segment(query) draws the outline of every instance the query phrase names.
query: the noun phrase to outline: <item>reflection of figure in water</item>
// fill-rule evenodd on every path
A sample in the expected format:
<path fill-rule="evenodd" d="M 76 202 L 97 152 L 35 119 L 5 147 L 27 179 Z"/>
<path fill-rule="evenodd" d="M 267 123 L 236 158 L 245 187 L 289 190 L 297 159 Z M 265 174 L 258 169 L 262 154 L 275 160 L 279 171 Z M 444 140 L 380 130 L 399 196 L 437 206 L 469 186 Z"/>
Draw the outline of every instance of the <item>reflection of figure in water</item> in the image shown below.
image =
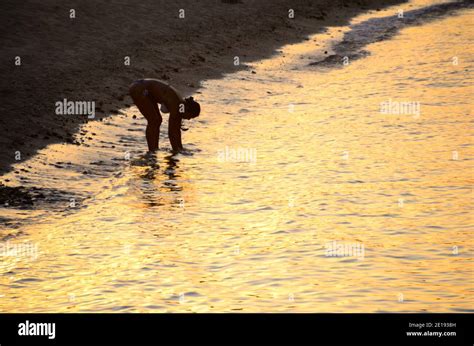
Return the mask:
<path fill-rule="evenodd" d="M 169 138 L 173 151 L 178 152 L 183 150 L 181 138 L 181 125 L 182 119 L 191 119 L 200 115 L 200 105 L 190 97 L 185 99 L 172 87 L 164 82 L 154 79 L 143 79 L 134 82 L 130 87 L 130 94 L 135 104 L 147 120 L 146 135 L 149 151 L 154 151 L 158 149 L 159 145 L 159 133 L 162 120 L 161 114 L 157 104 L 161 104 L 161 111 L 165 113 L 170 113 L 168 130 Z"/>
<path fill-rule="evenodd" d="M 169 155 L 164 157 L 166 164 L 166 168 L 163 173 L 168 176 L 169 181 L 174 182 L 178 176 L 176 173 L 177 163 L 180 161 L 173 155 Z M 156 174 L 160 168 L 155 157 L 151 157 L 147 159 L 146 169 L 143 174 L 139 175 L 145 180 L 155 180 Z M 165 185 L 172 187 L 176 184 L 170 184 L 165 182 Z"/>
<path fill-rule="evenodd" d="M 178 185 L 176 178 L 180 176 L 176 174 L 176 170 L 179 160 L 173 155 L 169 155 L 165 157 L 166 167 L 163 173 L 169 178 L 164 180 L 162 185 L 156 183 L 162 180 L 155 176 L 160 172 L 160 167 L 155 158 L 149 158 L 147 162 L 147 167 L 144 171 L 140 171 L 139 176 L 144 181 L 139 182 L 140 188 L 142 191 L 144 199 L 149 206 L 157 206 L 166 205 L 162 197 L 171 192 L 175 192 L 182 191 L 182 187 Z M 162 189 L 167 191 L 162 192 Z"/>
<path fill-rule="evenodd" d="M 143 165 L 147 168 L 141 176 L 144 180 L 154 181 L 155 180 L 156 172 L 158 172 L 160 168 L 156 157 L 151 156 L 147 158 L 146 165 Z"/>
<path fill-rule="evenodd" d="M 180 191 L 183 189 L 177 185 L 176 178 L 178 177 L 176 174 L 176 168 L 178 167 L 177 163 L 180 161 L 173 156 L 174 155 L 170 155 L 165 157 L 165 159 L 167 163 L 167 167 L 164 173 L 168 176 L 169 180 L 170 181 L 163 183 L 172 191 Z"/>

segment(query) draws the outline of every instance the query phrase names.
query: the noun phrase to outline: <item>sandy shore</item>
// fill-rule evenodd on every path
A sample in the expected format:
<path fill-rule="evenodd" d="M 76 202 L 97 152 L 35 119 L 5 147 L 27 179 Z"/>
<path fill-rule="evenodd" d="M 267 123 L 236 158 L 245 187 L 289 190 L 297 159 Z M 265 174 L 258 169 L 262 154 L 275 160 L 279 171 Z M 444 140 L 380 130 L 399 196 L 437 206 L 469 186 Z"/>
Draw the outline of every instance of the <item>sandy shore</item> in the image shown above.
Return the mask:
<path fill-rule="evenodd" d="M 159 78 L 168 81 L 186 94 L 195 90 L 203 79 L 217 78 L 221 75 L 244 67 L 245 63 L 271 55 L 279 46 L 301 40 L 307 35 L 321 31 L 324 27 L 345 24 L 358 13 L 402 2 L 394 0 L 364 0 L 354 1 L 332 0 L 280 0 L 268 1 L 234 0 L 180 1 L 70 1 L 66 3 L 58 0 L 29 1 L 3 0 L 1 6 L 0 17 L 3 25 L 0 43 L 2 49 L 0 69 L 2 77 L 0 92 L 2 97 L 0 172 L 8 171 L 16 159 L 24 160 L 50 143 L 72 142 L 75 133 L 87 117 L 55 114 L 55 102 L 65 99 L 76 101 L 96 101 L 96 119 L 115 114 L 122 108 L 130 105 L 131 101 L 127 94 L 129 84 L 134 80 L 145 77 Z M 234 56 L 240 57 L 241 66 L 234 66 Z M 294 9 L 294 19 L 288 18 L 288 9 Z M 179 9 L 184 9 L 184 19 L 179 17 Z M 15 65 L 16 57 L 21 57 L 21 65 Z M 75 11 L 75 18 L 71 18 L 71 8 Z M 125 64 L 126 57 L 130 57 L 130 65 Z"/>

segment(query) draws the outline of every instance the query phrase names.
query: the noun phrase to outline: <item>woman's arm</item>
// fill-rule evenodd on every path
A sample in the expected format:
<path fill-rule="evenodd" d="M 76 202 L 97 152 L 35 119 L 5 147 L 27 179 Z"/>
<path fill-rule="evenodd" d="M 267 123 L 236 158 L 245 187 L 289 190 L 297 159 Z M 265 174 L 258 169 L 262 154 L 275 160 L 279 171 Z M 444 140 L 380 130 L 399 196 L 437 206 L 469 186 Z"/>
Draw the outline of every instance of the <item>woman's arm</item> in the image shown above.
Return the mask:
<path fill-rule="evenodd" d="M 183 150 L 182 142 L 181 137 L 181 125 L 182 119 L 177 110 L 175 110 L 170 113 L 168 132 L 170 142 L 173 149 L 173 151 L 179 151 Z"/>

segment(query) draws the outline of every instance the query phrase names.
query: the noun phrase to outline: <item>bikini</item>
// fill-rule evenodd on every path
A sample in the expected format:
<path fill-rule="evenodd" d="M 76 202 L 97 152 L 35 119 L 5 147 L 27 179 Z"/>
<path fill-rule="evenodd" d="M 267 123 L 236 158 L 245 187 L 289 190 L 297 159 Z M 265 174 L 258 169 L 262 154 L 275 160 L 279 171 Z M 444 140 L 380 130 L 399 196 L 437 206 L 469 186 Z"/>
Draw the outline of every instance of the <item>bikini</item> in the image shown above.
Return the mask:
<path fill-rule="evenodd" d="M 160 111 L 164 113 L 169 113 L 169 111 L 165 104 L 163 103 L 156 102 L 156 100 L 151 96 L 149 91 L 145 85 L 144 88 L 143 95 L 147 97 L 154 103 L 159 103 L 160 105 Z M 141 84 L 146 84 L 145 83 L 145 80 L 141 79 L 143 80 L 138 80 L 134 83 Z"/>

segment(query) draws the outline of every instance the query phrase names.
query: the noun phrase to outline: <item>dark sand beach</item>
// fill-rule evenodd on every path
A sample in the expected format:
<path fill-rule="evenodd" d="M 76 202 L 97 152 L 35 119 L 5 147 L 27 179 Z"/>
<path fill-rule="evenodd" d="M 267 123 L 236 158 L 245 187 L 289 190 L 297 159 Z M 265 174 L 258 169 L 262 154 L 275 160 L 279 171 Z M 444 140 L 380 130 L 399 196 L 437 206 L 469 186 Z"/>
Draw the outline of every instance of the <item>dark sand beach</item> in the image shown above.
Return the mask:
<path fill-rule="evenodd" d="M 307 35 L 322 31 L 325 27 L 345 24 L 358 13 L 377 9 L 403 1 L 387 0 L 332 1 L 326 0 L 291 1 L 287 0 L 267 1 L 145 1 L 135 2 L 123 0 L 111 1 L 69 1 L 45 0 L 40 2 L 7 0 L 2 1 L 0 15 L 3 28 L 0 43 L 2 48 L 0 70 L 2 76 L 0 92 L 2 98 L 0 172 L 7 172 L 15 162 L 24 160 L 51 143 L 74 142 L 73 136 L 88 117 L 55 115 L 55 102 L 65 99 L 96 101 L 96 119 L 116 114 L 132 102 L 127 94 L 129 84 L 134 80 L 145 77 L 159 78 L 167 81 L 185 93 L 192 93 L 203 79 L 219 78 L 222 74 L 245 68 L 245 63 L 269 56 L 284 44 L 303 40 Z M 178 18 L 179 9 L 185 9 L 185 19 Z M 239 56 L 240 66 L 234 66 L 234 56 Z M 289 8 L 294 10 L 294 18 L 288 18 Z M 15 57 L 21 57 L 21 65 L 15 65 Z M 125 66 L 124 57 L 130 57 L 130 64 Z M 70 18 L 71 9 L 75 10 L 75 18 Z"/>

